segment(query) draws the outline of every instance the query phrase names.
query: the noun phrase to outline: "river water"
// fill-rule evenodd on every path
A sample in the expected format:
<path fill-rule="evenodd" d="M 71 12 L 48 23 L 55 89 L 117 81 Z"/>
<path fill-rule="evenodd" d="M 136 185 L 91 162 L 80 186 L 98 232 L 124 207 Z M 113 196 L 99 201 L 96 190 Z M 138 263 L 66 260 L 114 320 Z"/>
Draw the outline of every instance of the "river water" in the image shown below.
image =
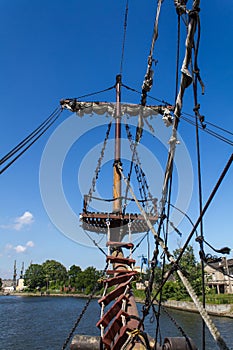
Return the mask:
<path fill-rule="evenodd" d="M 15 349 L 20 350 L 61 350 L 66 338 L 85 304 L 86 299 L 70 297 L 32 297 L 10 296 L 0 296 L 0 350 L 11 350 Z M 180 311 L 168 310 L 169 313 L 184 330 L 195 342 L 197 346 L 201 349 L 201 321 L 199 315 Z M 95 325 L 99 318 L 100 310 L 97 300 L 93 300 L 87 310 L 75 333 L 94 335 L 99 335 L 99 332 Z M 233 319 L 216 317 L 213 317 L 213 321 L 219 329 L 230 349 L 233 349 Z M 166 315 L 161 316 L 161 332 L 162 338 L 169 336 L 182 336 L 174 324 Z M 150 315 L 146 318 L 145 327 L 146 331 L 153 337 L 156 323 L 151 323 Z M 207 330 L 206 350 L 210 350 L 218 349 Z M 140 303 L 138 306 L 139 310 L 143 307 Z"/>

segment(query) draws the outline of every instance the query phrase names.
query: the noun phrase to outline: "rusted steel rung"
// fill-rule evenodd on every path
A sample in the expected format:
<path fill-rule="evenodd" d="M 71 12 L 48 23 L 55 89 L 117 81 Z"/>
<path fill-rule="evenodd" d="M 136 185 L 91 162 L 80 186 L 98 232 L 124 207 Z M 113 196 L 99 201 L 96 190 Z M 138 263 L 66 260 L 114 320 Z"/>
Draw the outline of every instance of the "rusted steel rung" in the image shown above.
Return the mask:
<path fill-rule="evenodd" d="M 104 303 L 105 306 L 109 304 L 111 301 L 117 298 L 124 293 L 126 288 L 129 284 L 128 280 L 127 282 L 124 283 L 120 285 L 115 289 L 109 293 L 105 296 L 98 300 L 98 302 L 99 304 Z"/>
<path fill-rule="evenodd" d="M 138 274 L 137 273 L 136 271 L 128 271 L 128 274 L 120 275 L 119 275 L 115 277 L 104 280 L 103 283 L 108 285 L 108 287 L 110 287 L 114 285 L 117 285 L 123 283 L 127 281 L 132 277 Z"/>
<path fill-rule="evenodd" d="M 111 262 L 113 264 L 117 263 L 122 264 L 129 265 L 127 266 L 131 266 L 136 263 L 135 262 L 135 261 L 136 260 L 127 258 L 115 256 L 107 256 L 106 260 L 109 262 Z"/>
<path fill-rule="evenodd" d="M 134 244 L 133 243 L 121 242 L 116 242 L 108 241 L 106 244 L 106 246 L 117 248 L 121 248 L 132 249 L 134 248 Z"/>
<path fill-rule="evenodd" d="M 126 300 L 127 303 L 129 299 L 128 298 L 126 295 L 121 295 L 117 300 L 112 306 L 104 315 L 98 322 L 96 325 L 97 327 L 102 328 L 100 327 L 101 325 L 105 328 L 108 326 L 111 321 L 122 308 L 122 304 L 123 300 Z"/>
<path fill-rule="evenodd" d="M 131 270 L 125 269 L 115 269 L 113 270 L 108 270 L 105 272 L 109 275 L 114 275 L 129 274 L 127 273 L 134 271 L 130 269 Z"/>
<path fill-rule="evenodd" d="M 120 310 L 116 316 L 115 320 L 113 322 L 105 334 L 102 339 L 103 342 L 109 349 L 111 345 L 117 334 L 122 326 L 122 316 L 128 317 L 128 314 L 125 312 L 121 310 Z"/>

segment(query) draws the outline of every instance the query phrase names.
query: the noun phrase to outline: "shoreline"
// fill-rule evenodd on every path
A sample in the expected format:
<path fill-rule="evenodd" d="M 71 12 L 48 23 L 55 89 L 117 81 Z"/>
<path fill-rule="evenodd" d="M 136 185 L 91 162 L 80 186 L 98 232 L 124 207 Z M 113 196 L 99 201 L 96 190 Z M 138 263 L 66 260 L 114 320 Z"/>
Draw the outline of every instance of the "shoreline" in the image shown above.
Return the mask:
<path fill-rule="evenodd" d="M 80 294 L 60 293 L 54 293 L 46 294 L 27 292 L 28 293 L 20 292 L 16 292 L 12 293 L 5 294 L 3 292 L 0 296 L 9 296 L 32 297 L 66 297 L 85 298 L 85 299 L 89 298 L 89 295 Z M 206 309 L 209 314 L 215 316 L 233 318 L 233 304 L 206 304 Z M 165 307 L 182 311 L 193 312 L 198 313 L 198 310 L 193 302 L 181 301 L 169 300 L 161 304 Z M 139 298 L 135 298 L 135 301 L 139 303 L 143 303 L 143 300 Z M 96 295 L 91 298 L 97 299 L 101 297 L 101 296 Z"/>

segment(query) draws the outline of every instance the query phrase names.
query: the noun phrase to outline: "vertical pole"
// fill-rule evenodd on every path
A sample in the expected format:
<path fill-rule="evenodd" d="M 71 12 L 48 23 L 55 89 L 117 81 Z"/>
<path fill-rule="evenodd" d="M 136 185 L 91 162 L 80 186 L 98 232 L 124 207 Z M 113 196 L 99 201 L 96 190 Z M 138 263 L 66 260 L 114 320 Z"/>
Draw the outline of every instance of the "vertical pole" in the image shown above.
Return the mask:
<path fill-rule="evenodd" d="M 120 104 L 121 100 L 121 75 L 117 75 L 116 78 L 116 105 L 115 126 L 115 153 L 114 157 L 113 174 L 113 199 L 114 197 L 113 206 L 113 212 L 119 213 L 121 211 L 122 205 L 121 207 L 122 202 L 121 195 L 121 175 L 119 171 L 117 166 L 121 161 L 121 108 Z"/>
<path fill-rule="evenodd" d="M 14 292 L 16 289 L 17 283 L 16 279 L 17 275 L 16 263 L 16 259 L 14 262 L 14 269 L 13 278 L 13 282 Z"/>

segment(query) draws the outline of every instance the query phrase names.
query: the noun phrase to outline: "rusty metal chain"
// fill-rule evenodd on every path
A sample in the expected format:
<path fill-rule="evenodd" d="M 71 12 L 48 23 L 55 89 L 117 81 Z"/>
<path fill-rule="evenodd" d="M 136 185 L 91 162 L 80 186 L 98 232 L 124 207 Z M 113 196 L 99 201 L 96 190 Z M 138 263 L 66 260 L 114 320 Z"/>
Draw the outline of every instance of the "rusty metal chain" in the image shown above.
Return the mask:
<path fill-rule="evenodd" d="M 88 193 L 87 200 L 87 206 L 89 205 L 92 199 L 93 192 L 95 192 L 96 181 L 97 181 L 104 156 L 106 147 L 110 132 L 112 124 L 112 119 L 109 124 L 107 129 L 106 134 L 101 151 L 100 156 L 98 160 L 94 175 L 94 178 L 93 176 L 91 187 Z"/>
<path fill-rule="evenodd" d="M 146 202 L 142 202 L 142 204 L 143 208 L 150 212 L 150 214 L 154 214 L 154 216 L 157 212 L 157 201 L 152 195 L 149 189 L 149 186 L 146 179 L 146 176 L 142 169 L 141 163 L 138 152 L 137 153 L 136 145 L 132 139 L 132 135 L 130 131 L 129 125 L 125 122 L 125 126 L 128 139 L 130 143 L 130 148 L 132 152 L 132 159 L 131 163 L 136 162 L 134 166 L 135 171 L 137 179 L 139 186 L 139 191 L 141 198 Z M 130 180 L 132 169 L 132 164 L 131 167 L 130 171 L 128 175 L 128 180 Z M 149 207 L 147 200 L 149 198 L 152 204 Z M 125 207 L 126 205 L 126 200 L 128 199 L 125 199 Z M 146 209 L 146 205 L 147 203 L 147 207 Z M 127 198 L 127 193 L 126 196 Z"/>
<path fill-rule="evenodd" d="M 98 282 L 97 282 L 92 292 L 88 298 L 85 305 L 82 310 L 75 323 L 65 341 L 62 347 L 62 350 L 65 350 L 73 335 L 76 329 L 85 313 L 96 291 L 98 287 Z M 102 275 L 102 277 L 105 273 L 108 267 L 108 263 L 107 263 L 104 270 L 103 270 Z"/>

